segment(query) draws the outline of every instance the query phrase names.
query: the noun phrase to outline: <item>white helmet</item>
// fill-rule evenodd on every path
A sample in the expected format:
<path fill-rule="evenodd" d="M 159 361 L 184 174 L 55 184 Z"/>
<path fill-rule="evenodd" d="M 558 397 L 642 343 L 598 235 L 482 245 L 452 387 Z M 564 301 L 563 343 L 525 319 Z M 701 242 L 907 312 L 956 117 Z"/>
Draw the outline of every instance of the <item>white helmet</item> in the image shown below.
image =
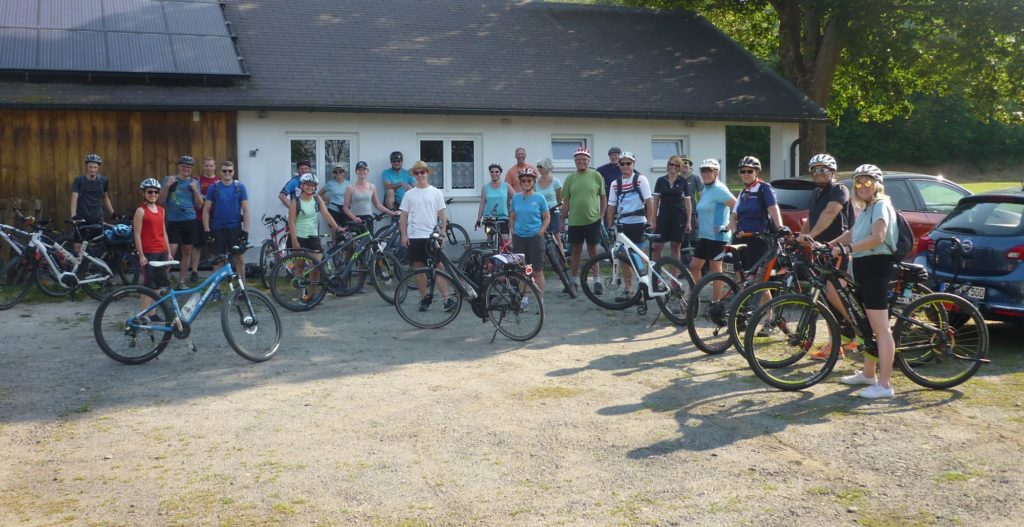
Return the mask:
<path fill-rule="evenodd" d="M 720 164 L 716 159 L 710 158 L 702 161 L 699 167 L 701 169 L 708 168 L 716 170 L 720 170 Z"/>
<path fill-rule="evenodd" d="M 819 165 L 823 165 L 833 171 L 837 171 L 837 162 L 830 154 L 817 154 L 810 159 L 808 166 L 808 170 L 813 170 L 814 166 Z"/>
<path fill-rule="evenodd" d="M 161 189 L 161 183 L 157 180 L 153 178 L 147 178 L 142 181 L 139 186 L 140 190 L 144 190 L 148 188 L 153 188 L 159 190 Z"/>
<path fill-rule="evenodd" d="M 883 183 L 883 175 L 880 168 L 871 164 L 865 164 L 856 168 L 853 173 L 853 178 L 856 178 L 860 176 L 866 176 L 870 177 L 879 183 Z"/>
<path fill-rule="evenodd" d="M 318 185 L 318 179 L 316 175 L 312 173 L 303 174 L 300 178 L 300 184 L 312 182 L 314 185 Z"/>
<path fill-rule="evenodd" d="M 636 162 L 636 155 L 631 152 L 627 151 L 625 151 L 620 154 L 619 158 L 620 160 L 624 159 L 628 159 L 631 161 Z"/>
<path fill-rule="evenodd" d="M 753 168 L 757 170 L 761 170 L 761 163 L 757 157 L 747 155 L 743 157 L 739 162 L 738 167 L 748 167 Z"/>

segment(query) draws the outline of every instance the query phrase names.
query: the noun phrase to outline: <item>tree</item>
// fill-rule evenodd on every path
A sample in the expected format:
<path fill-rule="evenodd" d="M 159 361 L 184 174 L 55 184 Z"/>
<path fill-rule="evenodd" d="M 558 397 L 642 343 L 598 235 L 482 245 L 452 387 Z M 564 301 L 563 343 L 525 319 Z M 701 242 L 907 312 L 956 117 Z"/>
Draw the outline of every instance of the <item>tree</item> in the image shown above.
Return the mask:
<path fill-rule="evenodd" d="M 626 5 L 694 9 L 755 54 L 777 68 L 783 76 L 826 110 L 835 123 L 847 109 L 855 108 L 860 119 L 882 121 L 911 114 L 915 94 L 963 95 L 973 115 L 983 121 L 994 120 L 1008 122 L 1021 119 L 1019 102 L 1024 98 L 1024 7 L 1019 0 L 725 0 L 623 0 Z M 814 153 L 826 151 L 825 123 L 805 123 L 800 126 L 802 162 Z"/>

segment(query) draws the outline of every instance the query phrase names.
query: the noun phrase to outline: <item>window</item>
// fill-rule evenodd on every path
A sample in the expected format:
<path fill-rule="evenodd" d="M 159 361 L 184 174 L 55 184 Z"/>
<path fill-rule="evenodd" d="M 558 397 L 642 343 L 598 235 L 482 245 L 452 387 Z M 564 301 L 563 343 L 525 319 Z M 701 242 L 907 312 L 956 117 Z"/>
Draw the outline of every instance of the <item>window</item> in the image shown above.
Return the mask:
<path fill-rule="evenodd" d="M 651 145 L 651 166 L 653 171 L 660 172 L 667 172 L 667 162 L 672 156 L 688 154 L 688 138 L 653 137 Z"/>
<path fill-rule="evenodd" d="M 480 136 L 420 136 L 420 159 L 429 165 L 433 171 L 429 183 L 451 195 L 475 195 L 478 176 L 482 171 L 478 155 Z"/>
<path fill-rule="evenodd" d="M 967 195 L 967 193 L 951 185 L 939 181 L 923 180 L 911 180 L 920 193 L 923 199 L 926 211 L 947 214 L 953 210 L 961 198 Z"/>
<path fill-rule="evenodd" d="M 554 135 L 551 141 L 552 159 L 555 169 L 565 169 L 575 171 L 575 165 L 573 159 L 574 152 L 579 148 L 584 147 L 588 147 L 592 142 L 591 138 L 587 136 L 564 136 Z"/>
<path fill-rule="evenodd" d="M 351 174 L 351 155 L 354 144 L 354 137 L 348 137 L 335 135 L 296 137 L 290 139 L 290 149 L 291 153 L 290 166 L 291 174 L 297 174 L 297 161 L 308 160 L 311 164 L 310 168 L 312 173 L 317 174 L 323 183 L 325 177 L 330 177 L 335 166 L 341 166 L 345 168 L 347 173 Z"/>

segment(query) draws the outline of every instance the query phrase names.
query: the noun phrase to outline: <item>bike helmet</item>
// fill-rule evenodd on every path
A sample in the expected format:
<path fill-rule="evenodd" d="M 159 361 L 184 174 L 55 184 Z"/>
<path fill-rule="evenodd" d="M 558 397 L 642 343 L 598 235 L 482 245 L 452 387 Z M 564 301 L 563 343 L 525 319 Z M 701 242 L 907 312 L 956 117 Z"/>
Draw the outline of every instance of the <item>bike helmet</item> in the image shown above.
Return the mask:
<path fill-rule="evenodd" d="M 133 237 L 133 231 L 132 226 L 125 224 L 115 224 L 103 232 L 108 241 L 115 241 L 129 239 Z"/>
<path fill-rule="evenodd" d="M 823 165 L 833 171 L 837 171 L 837 162 L 830 154 L 817 154 L 810 159 L 808 167 L 812 171 L 815 165 Z"/>
<path fill-rule="evenodd" d="M 883 183 L 883 175 L 880 168 L 871 164 L 864 164 L 855 169 L 852 177 L 855 179 L 860 176 L 867 176 L 873 179 L 879 183 Z"/>
<path fill-rule="evenodd" d="M 296 163 L 296 167 L 304 166 L 309 167 L 311 167 L 311 162 L 307 160 L 301 160 L 297 162 Z"/>
<path fill-rule="evenodd" d="M 403 159 L 403 154 L 399 151 L 395 151 L 390 154 L 390 161 L 393 162 L 398 161 L 402 161 Z"/>
<path fill-rule="evenodd" d="M 628 159 L 631 161 L 636 162 L 636 155 L 631 152 L 627 151 L 620 154 L 620 160 L 624 159 Z"/>
<path fill-rule="evenodd" d="M 139 186 L 140 190 L 144 190 L 149 188 L 153 188 L 159 190 L 161 189 L 161 183 L 157 180 L 153 178 L 147 178 L 142 181 Z"/>
<path fill-rule="evenodd" d="M 179 165 L 183 164 L 185 165 L 194 166 L 196 163 L 194 159 L 191 156 L 187 155 L 183 155 L 178 159 L 178 163 Z"/>
<path fill-rule="evenodd" d="M 744 157 L 739 161 L 738 168 L 748 167 L 753 168 L 757 170 L 761 170 L 761 163 L 758 158 L 749 155 Z"/>
<path fill-rule="evenodd" d="M 101 156 L 97 154 L 89 154 L 84 158 L 84 163 L 96 163 L 102 165 L 103 161 Z"/>
<path fill-rule="evenodd" d="M 525 177 L 530 177 L 536 179 L 536 172 L 531 168 L 527 167 L 522 169 L 518 173 L 518 178 L 521 179 Z"/>
<path fill-rule="evenodd" d="M 716 159 L 710 158 L 702 161 L 699 168 L 702 169 L 709 168 L 715 170 L 720 170 L 720 164 Z"/>
<path fill-rule="evenodd" d="M 499 164 L 497 163 L 493 163 L 488 166 L 488 172 L 489 172 L 494 169 L 497 168 L 499 172 L 503 171 L 503 167 Z"/>
<path fill-rule="evenodd" d="M 591 154 L 588 148 L 584 147 L 578 147 L 574 152 L 573 156 L 574 158 L 579 155 L 582 155 L 588 157 L 586 158 L 591 158 Z"/>
<path fill-rule="evenodd" d="M 300 178 L 300 185 L 307 183 L 313 183 L 314 185 L 318 185 L 318 179 L 316 175 L 312 173 L 303 174 Z"/>

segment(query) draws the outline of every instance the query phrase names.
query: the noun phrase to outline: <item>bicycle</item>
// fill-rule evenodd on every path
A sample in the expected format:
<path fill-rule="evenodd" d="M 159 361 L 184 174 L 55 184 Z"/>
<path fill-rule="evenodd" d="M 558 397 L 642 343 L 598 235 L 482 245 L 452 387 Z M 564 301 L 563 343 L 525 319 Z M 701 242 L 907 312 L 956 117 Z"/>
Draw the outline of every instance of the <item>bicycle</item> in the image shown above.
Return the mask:
<path fill-rule="evenodd" d="M 471 249 L 471 245 L 468 233 L 466 229 L 460 225 L 449 220 L 446 224 L 445 235 L 446 241 L 444 249 L 451 261 L 456 262 L 467 252 Z M 449 198 L 444 201 L 447 206 L 454 201 L 454 198 Z"/>
<path fill-rule="evenodd" d="M 664 257 L 653 263 L 649 256 L 624 234 L 615 229 L 614 242 L 609 253 L 600 253 L 589 259 L 580 267 L 580 285 L 585 295 L 597 305 L 606 309 L 621 310 L 636 304 L 638 313 L 642 315 L 647 313 L 647 301 L 653 298 L 666 318 L 678 325 L 686 325 L 686 303 L 693 286 L 693 280 L 688 269 L 672 257 Z M 621 265 L 628 265 L 636 282 L 636 291 L 622 302 L 611 297 L 624 284 Z M 659 236 L 645 231 L 642 238 L 649 248 L 649 241 Z M 600 295 L 594 290 L 598 284 L 602 289 Z M 600 297 L 608 294 L 609 301 Z"/>
<path fill-rule="evenodd" d="M 35 251 L 31 251 L 27 240 L 31 238 L 32 233 L 9 225 L 0 224 L 0 237 L 9 248 L 10 256 L 6 261 L 0 261 L 0 310 L 6 310 L 16 305 L 26 296 L 34 281 L 35 270 L 40 263 L 35 255 Z M 30 228 L 31 224 L 31 217 L 25 218 L 19 214 L 23 227 Z"/>
<path fill-rule="evenodd" d="M 113 284 L 114 273 L 105 261 L 88 251 L 90 245 L 101 242 L 105 237 L 102 231 L 97 235 L 83 240 L 79 255 L 73 255 L 69 249 L 55 241 L 48 242 L 43 233 L 38 231 L 31 233 L 28 246 L 35 249 L 35 257 L 40 261 L 33 271 L 33 278 L 40 290 L 51 296 L 74 295 L 81 288 L 87 295 L 100 301 L 109 291 Z M 85 220 L 65 220 L 80 234 Z"/>
<path fill-rule="evenodd" d="M 391 302 L 391 290 L 405 274 L 398 260 L 392 255 L 383 251 L 384 241 L 392 236 L 392 230 L 398 230 L 398 225 L 393 223 L 380 232 L 380 236 L 374 236 L 364 227 L 359 228 L 359 233 L 332 246 L 326 251 L 318 262 L 311 252 L 295 250 L 277 262 L 270 274 L 269 280 L 271 293 L 274 299 L 285 308 L 294 311 L 306 311 L 318 305 L 329 291 L 339 296 L 349 296 L 361 290 L 369 273 L 374 273 L 374 283 L 381 297 Z M 381 213 L 374 216 L 375 221 L 388 217 L 388 213 Z"/>
<path fill-rule="evenodd" d="M 289 251 L 289 231 L 286 218 L 280 214 L 268 217 L 264 214 L 261 220 L 268 230 L 270 236 L 261 243 L 258 265 L 261 282 L 266 289 L 270 287 L 268 276 L 275 265 Z"/>
<path fill-rule="evenodd" d="M 560 280 L 569 297 L 573 299 L 577 298 L 577 289 L 575 283 L 571 280 L 570 266 L 564 253 L 559 249 L 554 237 L 556 235 L 549 231 L 545 233 L 545 255 L 549 264 Z"/>
<path fill-rule="evenodd" d="M 95 338 L 102 351 L 113 360 L 125 364 L 142 364 L 155 358 L 166 349 L 172 337 L 186 340 L 189 350 L 194 353 L 198 351 L 191 338 L 192 325 L 222 282 L 228 279 L 231 292 L 225 297 L 221 310 L 221 326 L 228 343 L 237 354 L 253 362 L 267 361 L 279 350 L 282 331 L 280 318 L 272 302 L 264 293 L 248 288 L 231 266 L 230 257 L 244 252 L 247 247 L 235 246 L 226 254 L 213 258 L 210 263 L 223 262 L 223 266 L 196 287 L 184 290 L 169 290 L 163 296 L 155 290 L 140 285 L 126 286 L 115 290 L 102 301 L 96 311 L 93 328 Z M 171 260 L 160 262 L 148 262 L 155 267 L 169 267 L 180 262 Z M 184 305 L 179 305 L 178 297 L 190 296 Z"/>
<path fill-rule="evenodd" d="M 840 332 L 838 322 L 821 298 L 826 284 L 831 283 L 836 290 L 841 303 L 852 318 L 853 332 L 864 341 L 858 348 L 872 356 L 878 350 L 864 308 L 854 293 L 855 286 L 850 275 L 836 267 L 828 246 L 813 249 L 811 285 L 806 293 L 785 295 L 774 299 L 759 307 L 751 316 L 744 335 L 748 363 L 756 375 L 770 386 L 786 391 L 806 389 L 821 381 L 832 371 L 840 353 Z M 961 297 L 947 293 L 929 293 L 918 298 L 894 313 L 893 336 L 896 348 L 895 364 L 912 381 L 924 387 L 938 389 L 954 387 L 968 380 L 982 365 L 990 362 L 987 358 L 989 343 L 988 331 L 981 313 L 969 302 Z M 810 359 L 809 353 L 824 346 L 831 350 L 824 361 Z M 962 324 L 951 324 L 950 313 L 964 314 L 966 318 Z M 910 290 L 906 289 L 903 295 L 909 296 Z"/>
<path fill-rule="evenodd" d="M 428 241 L 428 261 L 426 267 L 416 269 L 399 283 L 395 290 L 394 304 L 401 318 L 417 328 L 434 329 L 443 327 L 455 319 L 461 310 L 464 298 L 468 298 L 472 311 L 484 321 L 490 320 L 495 328 L 492 343 L 498 332 L 513 340 L 524 341 L 533 338 L 542 328 L 545 315 L 540 293 L 532 278 L 534 271 L 530 265 L 524 265 L 523 255 L 495 254 L 468 273 L 463 273 L 442 249 L 440 237 L 436 229 Z M 436 298 L 444 298 L 444 306 L 434 306 Z M 443 263 L 444 269 L 438 267 Z"/>

